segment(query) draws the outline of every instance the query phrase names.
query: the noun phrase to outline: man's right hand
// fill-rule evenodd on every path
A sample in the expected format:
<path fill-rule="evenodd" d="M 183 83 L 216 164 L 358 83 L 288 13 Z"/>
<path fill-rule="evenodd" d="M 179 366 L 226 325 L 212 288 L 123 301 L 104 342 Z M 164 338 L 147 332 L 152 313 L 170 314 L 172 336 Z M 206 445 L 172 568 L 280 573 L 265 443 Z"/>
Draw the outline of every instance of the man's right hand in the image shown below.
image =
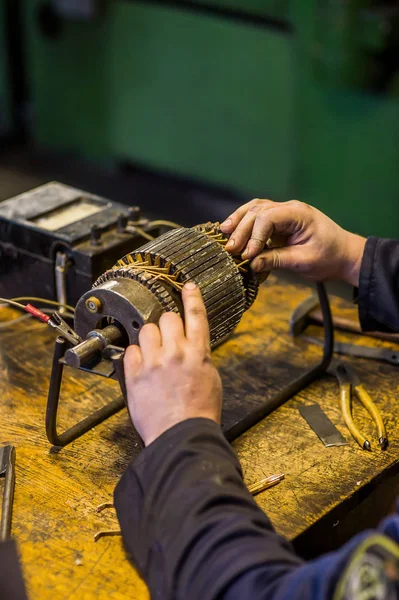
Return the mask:
<path fill-rule="evenodd" d="M 182 293 L 185 321 L 184 325 L 180 316 L 170 311 L 162 315 L 158 326 L 152 323 L 144 325 L 139 336 L 140 347 L 133 345 L 127 348 L 124 361 L 129 413 L 138 432 L 147 446 L 164 432 L 180 422 L 192 418 L 207 418 L 220 424 L 222 401 L 222 386 L 220 377 L 212 361 L 207 314 L 200 290 L 195 284 L 189 283 L 184 286 Z"/>
<path fill-rule="evenodd" d="M 270 200 L 255 199 L 236 210 L 221 226 L 222 231 L 232 236 L 225 248 L 233 254 L 242 254 L 243 259 L 252 259 L 251 265 L 256 272 L 265 272 L 275 269 L 282 268 L 296 271 L 309 280 L 320 281 L 341 279 L 357 287 L 359 280 L 360 268 L 366 240 L 343 229 L 320 211 L 304 203 L 294 200 L 286 202 L 274 202 Z"/>

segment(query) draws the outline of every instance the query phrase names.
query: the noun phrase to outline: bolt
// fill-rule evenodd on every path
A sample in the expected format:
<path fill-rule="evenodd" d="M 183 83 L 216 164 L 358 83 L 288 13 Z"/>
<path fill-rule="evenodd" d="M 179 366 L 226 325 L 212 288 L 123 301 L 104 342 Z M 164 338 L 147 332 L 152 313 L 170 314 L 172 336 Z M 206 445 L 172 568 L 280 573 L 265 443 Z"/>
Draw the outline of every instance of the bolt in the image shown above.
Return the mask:
<path fill-rule="evenodd" d="M 136 223 L 140 221 L 141 215 L 141 210 L 139 206 L 133 206 L 128 208 L 129 221 Z"/>
<path fill-rule="evenodd" d="M 85 304 L 87 309 L 92 313 L 96 313 L 102 310 L 102 305 L 101 301 L 97 298 L 93 296 L 91 296 L 86 300 Z"/>
<path fill-rule="evenodd" d="M 95 224 L 91 226 L 90 233 L 90 237 L 91 245 L 96 246 L 97 246 L 101 244 L 101 235 L 102 231 L 100 227 L 99 226 Z"/>
<path fill-rule="evenodd" d="M 128 218 L 126 214 L 122 213 L 121 212 L 118 216 L 117 221 L 117 229 L 118 233 L 124 233 L 125 231 L 126 226 L 128 222 Z"/>

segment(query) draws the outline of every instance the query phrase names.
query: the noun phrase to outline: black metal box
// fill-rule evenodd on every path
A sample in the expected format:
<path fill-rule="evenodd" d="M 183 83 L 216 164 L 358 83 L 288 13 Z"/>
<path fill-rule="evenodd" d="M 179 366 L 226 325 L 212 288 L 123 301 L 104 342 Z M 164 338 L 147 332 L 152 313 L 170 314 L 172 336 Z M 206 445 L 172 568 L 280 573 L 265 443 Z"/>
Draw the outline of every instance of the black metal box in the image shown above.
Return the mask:
<path fill-rule="evenodd" d="M 146 220 L 141 218 L 138 207 L 132 208 L 57 182 L 52 182 L 0 203 L 0 295 L 9 298 L 21 296 L 38 296 L 74 305 L 82 294 L 89 289 L 100 274 L 114 265 L 119 258 L 143 244 L 145 240 L 134 227 L 140 225 L 145 226 Z"/>

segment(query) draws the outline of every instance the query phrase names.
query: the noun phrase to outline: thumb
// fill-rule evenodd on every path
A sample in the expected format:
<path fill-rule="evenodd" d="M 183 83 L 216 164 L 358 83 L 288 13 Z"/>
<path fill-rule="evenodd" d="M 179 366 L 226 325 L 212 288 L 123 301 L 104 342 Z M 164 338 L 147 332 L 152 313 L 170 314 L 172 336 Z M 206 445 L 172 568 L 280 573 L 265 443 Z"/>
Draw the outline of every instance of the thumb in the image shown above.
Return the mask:
<path fill-rule="evenodd" d="M 298 247 L 291 246 L 285 247 L 268 249 L 259 254 L 251 263 L 251 266 L 254 271 L 259 273 L 267 271 L 266 272 L 277 269 L 281 269 L 298 270 L 301 264 L 301 251 Z"/>

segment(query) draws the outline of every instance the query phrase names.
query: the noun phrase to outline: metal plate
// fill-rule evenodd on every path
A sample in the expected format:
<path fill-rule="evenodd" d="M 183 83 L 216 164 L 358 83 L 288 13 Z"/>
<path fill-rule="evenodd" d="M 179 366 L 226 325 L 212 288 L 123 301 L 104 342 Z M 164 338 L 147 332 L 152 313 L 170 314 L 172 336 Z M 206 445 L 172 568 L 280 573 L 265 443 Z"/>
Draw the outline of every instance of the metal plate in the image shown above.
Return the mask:
<path fill-rule="evenodd" d="M 346 441 L 338 430 L 323 411 L 318 404 L 311 404 L 313 405 L 299 407 L 299 411 L 301 415 L 306 421 L 326 447 L 347 445 Z"/>

